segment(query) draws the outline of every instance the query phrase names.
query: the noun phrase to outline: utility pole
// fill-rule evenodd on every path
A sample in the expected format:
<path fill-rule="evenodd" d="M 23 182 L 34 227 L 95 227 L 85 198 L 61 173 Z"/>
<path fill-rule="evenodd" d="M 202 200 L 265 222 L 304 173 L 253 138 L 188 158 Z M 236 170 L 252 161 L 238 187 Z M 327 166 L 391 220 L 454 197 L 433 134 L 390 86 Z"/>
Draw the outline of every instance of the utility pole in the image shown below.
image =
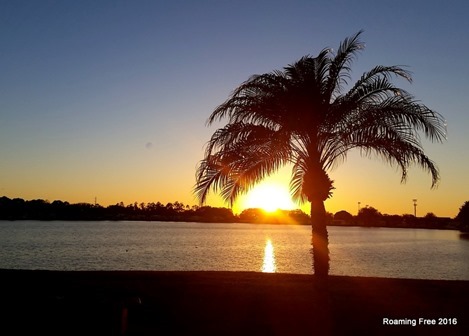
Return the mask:
<path fill-rule="evenodd" d="M 358 208 L 357 215 L 359 213 L 360 209 L 361 202 L 358 202 Z"/>
<path fill-rule="evenodd" d="M 416 214 L 417 200 L 418 199 L 413 199 L 414 213 L 414 217 L 417 217 Z"/>

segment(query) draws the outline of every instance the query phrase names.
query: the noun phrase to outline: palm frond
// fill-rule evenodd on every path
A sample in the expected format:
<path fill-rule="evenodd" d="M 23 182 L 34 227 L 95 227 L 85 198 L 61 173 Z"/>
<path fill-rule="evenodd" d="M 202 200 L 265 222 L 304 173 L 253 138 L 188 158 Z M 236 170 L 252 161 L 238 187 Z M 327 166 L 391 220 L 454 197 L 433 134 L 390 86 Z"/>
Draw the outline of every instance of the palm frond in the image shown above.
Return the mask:
<path fill-rule="evenodd" d="M 199 165 L 196 178 L 197 182 L 194 191 L 200 201 L 204 202 L 209 190 L 219 191 L 226 202 L 232 204 L 238 195 L 248 190 L 263 179 L 276 171 L 282 166 L 289 162 L 291 153 L 289 134 L 281 130 L 272 130 L 263 126 L 243 123 L 234 123 L 226 126 L 216 131 L 207 145 L 205 158 Z"/>
<path fill-rule="evenodd" d="M 345 39 L 340 45 L 335 56 L 331 59 L 328 71 L 327 88 L 325 94 L 329 101 L 331 101 L 334 94 L 338 94 L 343 90 L 343 85 L 348 83 L 351 78 L 350 74 L 351 70 L 350 66 L 356 55 L 360 51 L 364 48 L 364 44 L 360 40 L 360 35 L 364 32 L 361 30 L 352 36 Z"/>
<path fill-rule="evenodd" d="M 293 201 L 299 204 L 304 204 L 307 200 L 306 196 L 303 190 L 303 183 L 304 177 L 306 170 L 306 166 L 302 160 L 298 160 L 292 167 L 292 172 L 290 180 L 290 190 Z"/>
<path fill-rule="evenodd" d="M 411 94 L 394 84 L 393 79 L 400 78 L 412 83 L 412 73 L 402 66 L 376 66 L 364 73 L 347 92 L 341 92 L 351 78 L 351 64 L 364 45 L 360 39 L 362 30 L 342 42 L 335 53 L 330 49 L 324 49 L 315 57 L 307 55 L 279 70 L 252 76 L 235 89 L 228 98 L 212 112 L 207 121 L 208 125 L 227 118 L 227 125 L 216 130 L 207 144 L 204 157 L 197 169 L 194 192 L 203 204 L 210 190 L 217 192 L 231 205 L 238 195 L 246 192 L 257 183 L 286 164 L 292 164 L 290 187 L 293 199 L 300 202 L 316 198 L 327 199 L 333 187 L 327 172 L 346 160 L 348 152 L 358 150 L 365 156 L 376 156 L 400 169 L 402 181 L 406 180 L 409 167 L 416 164 L 432 175 L 432 187 L 436 186 L 439 179 L 439 172 L 434 162 L 424 154 L 421 136 L 436 142 L 442 142 L 446 135 L 446 125 L 441 115 L 416 100 Z"/>

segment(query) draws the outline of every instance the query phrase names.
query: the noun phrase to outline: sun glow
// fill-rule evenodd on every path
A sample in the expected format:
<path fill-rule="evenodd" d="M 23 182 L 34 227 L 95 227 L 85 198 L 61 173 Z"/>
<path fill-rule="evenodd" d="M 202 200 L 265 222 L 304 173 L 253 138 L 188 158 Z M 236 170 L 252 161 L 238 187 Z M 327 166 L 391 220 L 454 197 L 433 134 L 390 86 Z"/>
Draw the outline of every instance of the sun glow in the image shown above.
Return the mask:
<path fill-rule="evenodd" d="M 295 208 L 295 206 L 291 199 L 290 193 L 287 188 L 281 185 L 270 182 L 266 182 L 259 185 L 253 188 L 247 195 L 244 202 L 244 208 L 260 208 L 268 212 L 272 212 L 279 209 L 286 210 L 290 210 Z"/>

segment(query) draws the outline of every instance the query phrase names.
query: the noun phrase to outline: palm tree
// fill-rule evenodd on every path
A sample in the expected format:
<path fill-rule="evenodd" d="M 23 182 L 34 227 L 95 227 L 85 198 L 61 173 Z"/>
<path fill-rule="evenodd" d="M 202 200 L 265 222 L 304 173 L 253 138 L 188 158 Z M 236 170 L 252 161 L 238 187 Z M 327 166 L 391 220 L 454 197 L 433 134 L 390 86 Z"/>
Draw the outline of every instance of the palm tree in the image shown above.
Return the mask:
<path fill-rule="evenodd" d="M 412 82 L 410 72 L 399 66 L 377 66 L 362 75 L 354 85 L 348 85 L 351 78 L 351 64 L 357 54 L 364 46 L 360 39 L 361 31 L 342 41 L 336 53 L 329 49 L 324 49 L 315 58 L 307 55 L 282 70 L 253 76 L 239 86 L 224 103 L 217 107 L 209 117 L 207 124 L 227 118 L 227 125 L 216 130 L 207 144 L 204 158 L 198 165 L 194 192 L 200 201 L 204 203 L 210 190 L 220 193 L 224 200 L 232 205 L 238 195 L 246 192 L 256 184 L 285 165 L 292 165 L 290 188 L 294 200 L 298 202 L 310 202 L 313 239 L 313 262 L 315 275 L 327 275 L 329 270 L 328 234 L 324 201 L 330 197 L 334 188 L 328 173 L 345 160 L 350 150 L 358 150 L 364 156 L 377 156 L 392 165 L 397 165 L 402 173 L 402 183 L 406 180 L 408 168 L 415 163 L 432 175 L 432 189 L 439 181 L 439 173 L 435 164 L 424 152 L 420 138 L 420 134 L 433 141 L 442 142 L 445 137 L 445 126 L 441 115 L 415 100 L 414 96 L 390 82 L 394 76 Z"/>

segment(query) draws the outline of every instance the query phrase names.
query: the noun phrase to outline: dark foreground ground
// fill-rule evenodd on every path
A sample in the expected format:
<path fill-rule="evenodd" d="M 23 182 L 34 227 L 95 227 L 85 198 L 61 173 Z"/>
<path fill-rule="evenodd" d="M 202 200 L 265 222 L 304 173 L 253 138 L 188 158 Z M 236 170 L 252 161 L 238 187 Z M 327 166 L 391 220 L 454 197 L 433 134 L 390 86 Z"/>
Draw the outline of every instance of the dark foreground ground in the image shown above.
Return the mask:
<path fill-rule="evenodd" d="M 274 335 L 469 335 L 469 281 L 437 281 L 331 276 L 326 282 L 309 275 L 272 274 L 236 272 L 66 272 L 0 270 L 0 335 L 52 335 Z M 383 325 L 384 318 L 404 320 L 407 325 Z M 436 325 L 423 325 L 421 318 L 435 321 Z M 416 319 L 416 326 L 409 325 Z"/>

